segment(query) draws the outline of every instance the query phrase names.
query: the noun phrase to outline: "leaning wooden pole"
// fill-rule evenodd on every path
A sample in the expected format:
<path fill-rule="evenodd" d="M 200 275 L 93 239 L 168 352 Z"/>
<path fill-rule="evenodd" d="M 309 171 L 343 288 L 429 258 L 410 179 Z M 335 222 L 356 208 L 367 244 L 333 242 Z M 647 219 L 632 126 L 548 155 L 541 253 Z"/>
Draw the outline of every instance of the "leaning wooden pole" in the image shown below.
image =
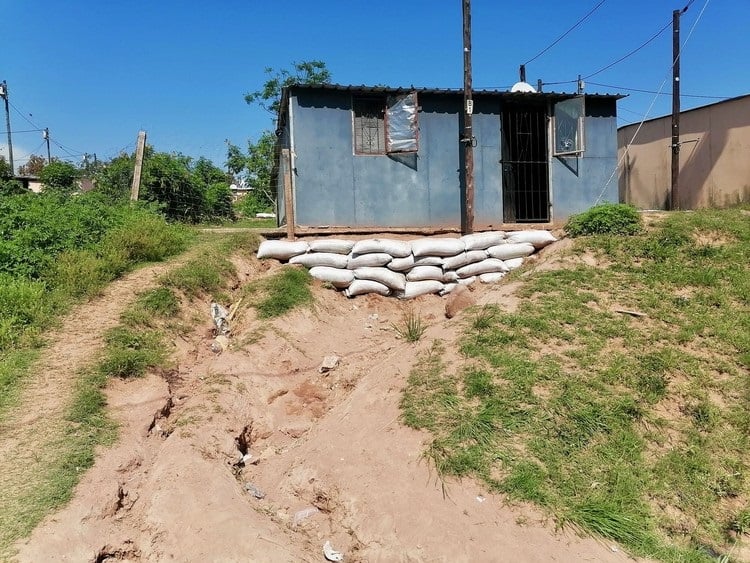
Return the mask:
<path fill-rule="evenodd" d="M 291 173 L 292 173 L 290 149 L 284 148 L 281 152 L 282 161 L 281 165 L 281 169 L 283 177 L 284 191 L 284 209 L 286 221 L 287 238 L 290 240 L 295 240 L 295 212 Z"/>
<path fill-rule="evenodd" d="M 139 197 L 139 191 L 140 187 L 143 161 L 146 138 L 146 131 L 140 131 L 138 136 L 134 172 L 131 188 L 131 201 L 137 201 Z"/>
<path fill-rule="evenodd" d="M 464 171 L 463 169 L 465 191 L 464 214 L 462 221 L 462 231 L 466 234 L 473 232 L 474 214 L 474 173 L 472 116 L 473 110 L 472 87 L 471 46 L 471 0 L 462 0 L 463 30 L 464 76 L 464 129 L 461 136 L 461 140 L 464 144 Z"/>

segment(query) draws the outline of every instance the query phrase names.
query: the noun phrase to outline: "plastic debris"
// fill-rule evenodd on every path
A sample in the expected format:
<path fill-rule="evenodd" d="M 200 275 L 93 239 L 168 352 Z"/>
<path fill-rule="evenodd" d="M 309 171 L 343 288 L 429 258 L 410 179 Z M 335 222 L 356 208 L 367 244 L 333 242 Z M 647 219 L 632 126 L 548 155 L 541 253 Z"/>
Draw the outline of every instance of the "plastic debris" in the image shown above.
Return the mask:
<path fill-rule="evenodd" d="M 334 369 L 338 366 L 340 359 L 338 356 L 332 355 L 334 356 L 325 356 L 321 365 L 319 368 L 319 373 L 323 374 L 328 372 Z"/>
<path fill-rule="evenodd" d="M 217 303 L 213 302 L 211 304 L 211 314 L 218 333 L 224 335 L 230 332 L 228 320 L 229 312 L 223 307 Z"/>
<path fill-rule="evenodd" d="M 295 513 L 293 520 L 293 526 L 296 527 L 303 521 L 315 514 L 319 512 L 319 509 L 315 507 L 309 507 L 299 511 Z"/>
<path fill-rule="evenodd" d="M 263 491 L 253 484 L 248 482 L 244 486 L 246 491 L 254 497 L 258 499 L 263 499 L 266 495 Z"/>
<path fill-rule="evenodd" d="M 323 547 L 323 553 L 325 557 L 328 561 L 336 562 L 343 561 L 344 557 L 342 553 L 335 550 L 331 545 L 330 541 L 326 541 Z"/>

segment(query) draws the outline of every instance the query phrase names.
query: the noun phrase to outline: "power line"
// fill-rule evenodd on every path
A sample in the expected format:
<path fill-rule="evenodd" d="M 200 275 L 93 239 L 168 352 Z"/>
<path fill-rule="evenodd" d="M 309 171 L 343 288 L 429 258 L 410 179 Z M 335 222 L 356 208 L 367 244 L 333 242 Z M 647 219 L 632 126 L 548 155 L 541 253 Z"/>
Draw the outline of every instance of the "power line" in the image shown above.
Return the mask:
<path fill-rule="evenodd" d="M 11 102 L 9 100 L 9 104 L 19 115 L 21 117 L 31 125 L 34 127 L 39 128 L 37 129 L 42 130 L 42 128 L 37 124 L 32 121 L 16 106 Z"/>
<path fill-rule="evenodd" d="M 644 48 L 658 37 L 672 25 L 671 19 L 669 22 L 650 38 L 639 46 L 620 58 L 596 71 L 582 78 L 585 80 L 603 72 L 620 63 Z"/>
<path fill-rule="evenodd" d="M 643 89 L 625 87 L 607 84 L 593 82 L 589 82 L 589 84 L 618 90 L 642 93 L 664 95 L 671 95 L 671 93 L 666 92 Z M 681 97 L 724 100 L 729 99 L 731 96 L 718 96 L 694 94 L 681 94 Z"/>
<path fill-rule="evenodd" d="M 591 10 L 574 24 L 574 25 L 561 35 L 549 45 L 533 57 L 524 63 L 523 64 L 524 66 L 535 60 L 552 48 L 580 25 L 587 19 L 602 5 L 607 1 L 605 0 L 600 0 Z"/>

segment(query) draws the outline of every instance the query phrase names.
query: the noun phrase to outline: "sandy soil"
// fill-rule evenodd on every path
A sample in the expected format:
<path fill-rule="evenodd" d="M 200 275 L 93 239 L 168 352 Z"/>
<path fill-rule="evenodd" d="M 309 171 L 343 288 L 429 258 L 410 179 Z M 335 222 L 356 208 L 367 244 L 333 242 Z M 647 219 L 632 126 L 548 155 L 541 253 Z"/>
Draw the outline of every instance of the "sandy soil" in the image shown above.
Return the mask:
<path fill-rule="evenodd" d="M 247 310 L 233 322 L 230 350 L 213 354 L 208 302 L 198 303 L 194 313 L 207 320 L 195 333 L 174 341 L 175 370 L 132 381 L 113 381 L 107 392 L 110 412 L 120 425 L 120 439 L 114 447 L 100 451 L 95 466 L 83 477 L 69 505 L 45 520 L 28 539 L 18 543 L 18 561 L 247 561 L 274 562 L 325 561 L 323 546 L 327 541 L 346 561 L 420 562 L 547 561 L 626 561 L 629 557 L 612 545 L 558 530 L 531 507 L 513 507 L 472 480 L 448 481 L 444 488 L 421 454 L 428 436 L 400 425 L 399 400 L 415 356 L 438 338 L 450 345 L 464 321 L 461 315 L 446 321 L 443 298 L 428 295 L 410 303 L 431 326 L 416 346 L 397 339 L 390 325 L 399 321 L 406 305 L 393 299 L 369 296 L 349 300 L 334 291 L 316 287 L 316 307 L 270 322 L 260 322 Z M 473 293 L 478 302 L 514 308 L 513 284 L 479 288 Z M 240 264 L 244 279 L 255 277 L 267 269 L 253 261 Z M 318 371 L 324 356 L 338 355 L 340 365 L 325 374 Z M 100 319 L 111 303 L 90 303 L 92 318 Z M 53 346 L 49 353 L 66 359 L 67 348 Z"/>

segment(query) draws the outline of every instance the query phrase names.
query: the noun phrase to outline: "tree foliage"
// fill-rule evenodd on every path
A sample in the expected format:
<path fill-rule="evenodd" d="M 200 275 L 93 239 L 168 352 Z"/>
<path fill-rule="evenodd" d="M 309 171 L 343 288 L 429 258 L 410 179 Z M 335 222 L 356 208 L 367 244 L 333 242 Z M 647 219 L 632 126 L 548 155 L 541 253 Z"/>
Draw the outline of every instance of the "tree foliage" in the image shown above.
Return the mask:
<path fill-rule="evenodd" d="M 325 62 L 319 60 L 292 62 L 292 70 L 282 69 L 278 70 L 268 67 L 264 70 L 268 78 L 261 89 L 245 94 L 245 101 L 249 104 L 257 103 L 262 107 L 275 115 L 279 111 L 282 88 L 297 84 L 324 84 L 330 82 L 331 74 L 327 68 Z"/>
<path fill-rule="evenodd" d="M 80 172 L 78 168 L 72 164 L 60 161 L 53 161 L 42 169 L 39 177 L 41 182 L 45 189 L 49 190 L 53 190 L 64 193 L 72 193 L 77 187 L 77 182 L 80 177 Z"/>
<path fill-rule="evenodd" d="M 25 191 L 21 183 L 14 179 L 13 171 L 10 165 L 4 157 L 0 155 L 0 196 L 5 196 L 23 193 Z"/>
<path fill-rule="evenodd" d="M 277 138 L 273 131 L 264 130 L 256 141 L 249 140 L 246 154 L 240 147 L 229 143 L 227 153 L 227 167 L 234 176 L 244 175 L 244 180 L 250 191 L 240 201 L 237 206 L 244 215 L 253 215 L 258 212 L 274 210 L 277 190 L 272 184 Z M 332 76 L 325 63 L 319 60 L 293 62 L 291 69 L 281 69 L 265 68 L 267 79 L 260 90 L 245 94 L 245 101 L 249 104 L 256 103 L 275 115 L 279 111 L 283 88 L 296 84 L 322 84 L 330 82 Z"/>
<path fill-rule="evenodd" d="M 18 170 L 19 175 L 24 176 L 39 176 L 47 164 L 47 160 L 43 157 L 38 155 L 32 154 L 24 165 L 20 166 Z"/>
<path fill-rule="evenodd" d="M 202 157 L 194 162 L 190 157 L 176 153 L 155 152 L 151 146 L 147 146 L 145 150 L 139 200 L 158 204 L 168 218 L 174 220 L 192 222 L 233 217 L 231 203 L 232 197 L 227 174 L 217 167 L 209 160 Z M 95 176 L 96 190 L 115 202 L 127 200 L 130 196 L 135 158 L 133 154 L 123 153 L 102 166 Z"/>

